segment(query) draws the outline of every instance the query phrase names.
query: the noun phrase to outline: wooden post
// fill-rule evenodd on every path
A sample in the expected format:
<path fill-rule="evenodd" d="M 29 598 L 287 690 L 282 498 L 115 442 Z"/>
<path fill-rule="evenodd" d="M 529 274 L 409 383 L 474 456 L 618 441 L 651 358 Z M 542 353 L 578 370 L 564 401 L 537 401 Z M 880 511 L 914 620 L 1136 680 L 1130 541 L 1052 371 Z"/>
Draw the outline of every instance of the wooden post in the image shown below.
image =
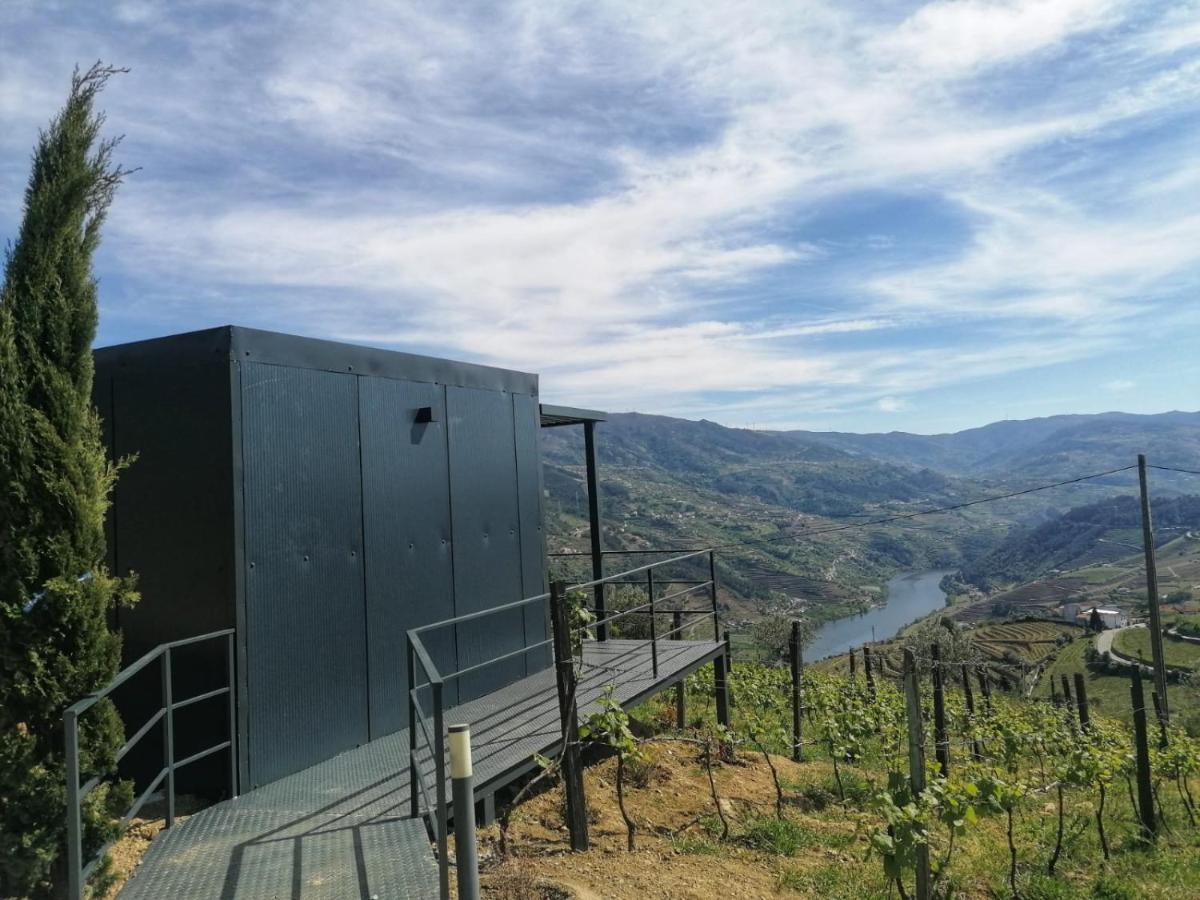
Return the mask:
<path fill-rule="evenodd" d="M 1151 693 L 1152 699 L 1158 724 L 1159 736 L 1159 749 L 1166 749 L 1168 745 L 1168 737 L 1165 719 L 1161 705 L 1161 701 L 1156 691 Z"/>
<path fill-rule="evenodd" d="M 854 648 L 852 646 L 849 651 L 849 677 L 852 683 L 856 680 L 856 660 Z"/>
<path fill-rule="evenodd" d="M 1075 695 L 1081 729 L 1087 733 L 1090 729 L 1090 711 L 1086 685 L 1086 679 L 1083 673 L 1074 673 Z"/>
<path fill-rule="evenodd" d="M 980 689 L 983 701 L 983 705 L 985 713 L 991 715 L 991 700 L 990 685 L 986 669 L 979 666 L 976 670 L 977 679 Z"/>
<path fill-rule="evenodd" d="M 871 650 L 869 646 L 864 645 L 862 649 L 863 653 L 864 670 L 869 696 L 873 701 L 876 697 L 876 688 L 872 666 Z"/>
<path fill-rule="evenodd" d="M 567 822 L 572 851 L 587 851 L 589 842 L 585 792 L 580 754 L 576 694 L 576 680 L 570 630 L 566 607 L 566 590 L 564 582 L 556 581 L 551 584 L 551 613 L 561 727 L 564 744 L 563 761 L 563 776 L 567 810 Z"/>
<path fill-rule="evenodd" d="M 1155 689 L 1159 696 L 1161 705 L 1161 719 L 1169 725 L 1169 708 L 1165 665 L 1162 640 L 1162 627 L 1159 604 L 1159 593 L 1154 540 L 1149 496 L 1146 458 L 1144 454 L 1138 454 L 1138 464 L 1143 538 L 1151 647 L 1153 659 Z"/>
<path fill-rule="evenodd" d="M 792 759 L 797 762 L 802 761 L 802 651 L 800 635 L 800 621 L 793 620 L 791 624 L 791 634 L 789 642 L 789 651 L 792 687 L 791 699 L 792 713 Z"/>
<path fill-rule="evenodd" d="M 948 777 L 950 772 L 950 765 L 949 742 L 947 731 L 945 709 L 943 673 L 940 656 L 940 646 L 935 641 L 931 646 L 932 668 L 932 677 L 934 697 L 935 739 L 935 753 L 943 779 Z"/>
<path fill-rule="evenodd" d="M 968 667 L 964 662 L 961 667 L 961 673 L 967 714 L 968 726 L 973 730 L 975 715 L 974 697 Z M 982 748 L 978 739 L 973 732 L 972 741 L 972 756 L 977 761 L 982 760 Z"/>
<path fill-rule="evenodd" d="M 910 787 L 914 800 L 923 792 L 925 785 L 924 741 L 922 727 L 920 695 L 915 661 L 911 650 L 905 648 L 903 659 L 903 671 L 907 718 L 910 779 Z M 915 900 L 929 900 L 931 883 L 928 844 L 918 844 L 916 850 L 916 873 Z"/>
<path fill-rule="evenodd" d="M 1061 704 L 1057 686 L 1052 677 L 1050 680 L 1050 691 L 1052 704 L 1057 707 Z"/>
<path fill-rule="evenodd" d="M 1074 720 L 1072 707 L 1074 700 L 1071 689 L 1070 680 L 1065 672 L 1060 675 L 1060 681 L 1062 686 L 1064 702 L 1067 712 L 1067 716 L 1071 719 L 1073 724 Z"/>
<path fill-rule="evenodd" d="M 1145 836 L 1152 839 L 1156 830 L 1156 824 L 1151 777 L 1142 678 L 1140 667 L 1134 666 L 1131 684 L 1131 699 L 1133 711 L 1138 792 L 1139 817 Z"/>
<path fill-rule="evenodd" d="M 686 694 L 685 681 L 681 680 L 675 686 L 675 704 L 677 728 L 684 729 L 686 721 Z M 672 612 L 672 635 L 674 640 L 683 640 L 683 625 L 682 621 L 683 613 L 679 609 Z"/>

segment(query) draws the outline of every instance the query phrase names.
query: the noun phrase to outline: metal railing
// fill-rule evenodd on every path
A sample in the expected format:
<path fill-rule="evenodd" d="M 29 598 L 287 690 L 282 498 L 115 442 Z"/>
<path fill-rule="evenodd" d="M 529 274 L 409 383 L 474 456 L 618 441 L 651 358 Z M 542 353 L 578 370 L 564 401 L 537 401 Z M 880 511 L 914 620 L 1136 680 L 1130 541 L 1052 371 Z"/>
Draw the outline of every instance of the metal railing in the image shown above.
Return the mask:
<path fill-rule="evenodd" d="M 425 625 L 407 632 L 407 670 L 409 674 L 409 751 L 410 813 L 414 818 L 422 814 L 420 799 L 425 798 L 425 812 L 431 812 L 438 852 L 440 897 L 449 898 L 448 839 L 448 824 L 446 794 L 445 684 L 491 665 L 526 654 L 550 645 L 550 640 L 541 641 L 444 675 L 437 669 L 420 635 L 436 630 L 546 601 L 550 594 L 541 595 Z M 430 754 L 433 764 L 432 796 L 418 759 L 422 744 Z M 432 728 L 422 707 L 419 691 L 429 688 L 431 696 Z"/>
<path fill-rule="evenodd" d="M 445 684 L 494 665 L 553 645 L 553 639 L 539 641 L 448 673 L 441 672 L 434 663 L 423 636 L 432 632 L 549 601 L 552 593 L 544 594 L 424 625 L 407 631 L 407 665 L 408 677 L 410 812 L 413 817 L 429 813 L 438 849 L 439 882 L 442 897 L 449 897 L 449 886 L 445 696 Z M 565 594 L 611 584 L 645 584 L 650 594 L 647 603 L 600 618 L 584 626 L 585 630 L 598 630 L 610 622 L 641 613 L 651 614 L 651 638 L 604 662 L 611 667 L 650 645 L 653 675 L 658 676 L 658 641 L 675 638 L 692 623 L 682 622 L 683 616 L 713 616 L 715 642 L 720 642 L 714 553 L 708 548 L 675 556 L 602 578 L 566 586 Z M 654 570 L 707 555 L 709 579 L 680 581 L 668 577 L 655 581 Z M 710 592 L 710 609 L 674 609 L 661 606 L 706 589 Z M 681 623 L 658 635 L 654 616 L 679 613 Z M 685 589 L 655 598 L 656 587 L 685 583 Z M 423 752 L 429 753 L 433 785 L 429 784 L 420 760 Z M 427 690 L 431 698 L 429 714 L 422 705 L 422 694 Z M 631 553 L 663 553 L 672 551 L 631 551 Z"/>
<path fill-rule="evenodd" d="M 656 678 L 659 672 L 658 645 L 660 640 L 674 637 L 685 629 L 693 627 L 691 622 L 673 627 L 662 635 L 657 634 L 657 616 L 678 612 L 684 615 L 711 615 L 713 622 L 713 641 L 721 641 L 718 610 L 715 553 L 712 549 L 690 551 L 599 579 L 566 586 L 566 594 L 611 585 L 645 586 L 648 602 L 611 613 L 596 607 L 586 607 L 599 617 L 584 626 L 585 631 L 594 631 L 600 641 L 607 639 L 608 625 L 629 616 L 643 615 L 649 617 L 650 636 L 644 642 L 650 644 L 652 672 Z M 709 578 L 705 580 L 685 579 L 668 577 L 656 579 L 655 570 L 706 556 Z M 664 605 L 703 591 L 709 593 L 710 609 L 679 609 Z M 607 555 L 640 555 L 675 551 L 634 550 L 630 551 L 606 551 Z M 656 598 L 656 589 L 674 585 L 684 585 L 683 589 Z M 636 647 L 609 661 L 609 666 L 639 652 Z"/>
<path fill-rule="evenodd" d="M 161 644 L 121 671 L 109 684 L 68 708 L 63 715 L 66 765 L 68 886 L 70 900 L 82 900 L 87 880 L 116 840 L 110 841 L 85 861 L 83 857 L 82 830 L 82 805 L 86 797 L 110 775 L 115 775 L 115 766 L 162 721 L 164 764 L 121 819 L 119 832 L 123 832 L 154 793 L 166 782 L 166 827 L 172 827 L 175 817 L 175 774 L 177 770 L 227 749 L 229 753 L 231 797 L 237 793 L 236 705 L 231 694 L 235 681 L 235 629 L 225 629 L 198 636 Z M 156 661 L 160 663 L 161 705 L 115 754 L 114 773 L 100 773 L 80 785 L 79 748 L 79 717 L 135 675 Z M 227 686 L 180 700 L 173 699 L 172 650 L 221 638 L 226 638 Z M 229 739 L 180 760 L 175 759 L 174 736 L 174 711 L 223 695 L 229 695 Z"/>

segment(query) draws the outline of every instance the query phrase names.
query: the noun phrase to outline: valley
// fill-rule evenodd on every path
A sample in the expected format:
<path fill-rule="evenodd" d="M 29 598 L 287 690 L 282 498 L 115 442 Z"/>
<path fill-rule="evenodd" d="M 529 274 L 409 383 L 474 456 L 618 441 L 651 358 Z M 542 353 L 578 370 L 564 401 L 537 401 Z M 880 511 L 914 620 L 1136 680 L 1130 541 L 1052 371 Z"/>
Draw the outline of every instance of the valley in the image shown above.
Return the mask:
<path fill-rule="evenodd" d="M 597 429 L 606 550 L 720 546 L 721 600 L 734 631 L 767 614 L 802 616 L 814 627 L 882 605 L 889 579 L 913 571 L 950 570 L 945 584 L 954 616 L 968 621 L 1052 611 L 1066 596 L 1133 606 L 1141 585 L 1140 530 L 1136 500 L 1136 472 L 1127 471 L 957 510 L 878 524 L 873 522 L 1128 466 L 1144 451 L 1155 464 L 1194 469 L 1200 456 L 1200 413 L 1174 412 L 1144 416 L 1117 413 L 1002 422 L 948 435 L 769 432 L 727 428 L 715 423 L 629 413 L 614 414 Z M 1194 475 L 1154 470 L 1153 488 L 1163 590 L 1190 592 L 1200 576 L 1200 479 Z M 585 551 L 588 539 L 582 441 L 572 428 L 542 433 L 549 549 Z"/>

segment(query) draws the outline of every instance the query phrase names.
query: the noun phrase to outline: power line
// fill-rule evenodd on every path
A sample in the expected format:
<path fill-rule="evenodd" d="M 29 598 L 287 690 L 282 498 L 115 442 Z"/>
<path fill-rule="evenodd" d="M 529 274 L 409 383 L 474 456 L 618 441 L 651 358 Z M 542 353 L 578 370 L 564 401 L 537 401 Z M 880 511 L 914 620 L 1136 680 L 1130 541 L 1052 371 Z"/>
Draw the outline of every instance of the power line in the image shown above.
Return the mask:
<path fill-rule="evenodd" d="M 1185 474 L 1196 475 L 1200 475 L 1200 471 L 1181 468 L 1158 465 L 1148 464 L 1148 468 Z"/>
<path fill-rule="evenodd" d="M 1009 499 L 1042 491 L 1095 479 L 1135 469 L 1138 465 L 1134 464 L 1101 472 L 1088 474 L 1069 479 L 946 506 L 883 517 L 869 521 L 849 523 L 805 532 L 799 535 L 791 534 L 751 541 L 714 546 L 712 550 L 721 550 L 787 541 L 800 537 L 807 537 L 878 525 L 960 510 L 982 504 Z"/>

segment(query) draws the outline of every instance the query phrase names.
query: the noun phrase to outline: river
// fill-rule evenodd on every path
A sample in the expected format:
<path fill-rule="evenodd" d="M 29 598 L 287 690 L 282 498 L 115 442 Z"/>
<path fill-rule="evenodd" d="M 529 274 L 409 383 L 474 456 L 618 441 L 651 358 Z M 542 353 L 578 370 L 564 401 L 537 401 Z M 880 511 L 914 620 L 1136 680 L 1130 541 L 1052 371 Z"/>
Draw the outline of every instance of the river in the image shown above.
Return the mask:
<path fill-rule="evenodd" d="M 803 651 L 806 661 L 813 661 L 840 654 L 874 640 L 883 640 L 893 637 L 904 627 L 916 620 L 944 607 L 946 594 L 939 587 L 940 580 L 954 570 L 934 570 L 903 574 L 887 582 L 886 603 L 861 614 L 832 621 L 820 627 Z"/>

